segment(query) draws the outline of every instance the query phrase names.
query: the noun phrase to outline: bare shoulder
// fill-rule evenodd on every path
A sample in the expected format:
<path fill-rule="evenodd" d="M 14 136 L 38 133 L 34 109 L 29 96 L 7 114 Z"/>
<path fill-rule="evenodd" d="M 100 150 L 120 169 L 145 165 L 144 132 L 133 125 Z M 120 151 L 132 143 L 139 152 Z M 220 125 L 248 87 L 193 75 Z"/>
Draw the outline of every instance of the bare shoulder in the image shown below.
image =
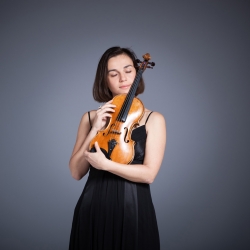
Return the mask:
<path fill-rule="evenodd" d="M 165 119 L 163 115 L 160 113 L 156 111 L 152 111 L 147 109 L 145 111 L 147 117 L 146 118 L 148 119 L 147 124 L 149 123 L 150 124 L 158 123 L 159 122 L 164 122 L 165 124 Z"/>
<path fill-rule="evenodd" d="M 95 112 L 96 112 L 94 109 L 93 111 L 89 111 L 83 114 L 81 119 L 78 131 L 78 134 L 87 133 L 88 133 L 91 127 L 92 122 L 94 118 Z"/>
<path fill-rule="evenodd" d="M 147 120 L 146 127 L 147 131 L 150 131 L 151 129 L 155 130 L 156 129 L 166 130 L 166 124 L 164 116 L 160 113 L 155 111 L 151 112 L 152 111 L 149 111 L 148 122 Z"/>
<path fill-rule="evenodd" d="M 91 110 L 90 112 L 89 110 L 90 118 L 91 124 L 94 119 L 96 112 L 96 110 Z"/>
<path fill-rule="evenodd" d="M 96 113 L 96 110 L 92 110 L 87 112 L 83 115 L 82 119 L 84 119 L 85 123 L 83 124 L 88 124 L 88 131 L 90 130 L 92 125 L 93 125 L 94 118 Z"/>
<path fill-rule="evenodd" d="M 74 148 L 71 157 L 79 150 L 84 141 L 88 134 L 90 129 L 90 125 L 89 121 L 88 112 L 87 112 L 83 114 L 78 128 L 77 136 Z"/>

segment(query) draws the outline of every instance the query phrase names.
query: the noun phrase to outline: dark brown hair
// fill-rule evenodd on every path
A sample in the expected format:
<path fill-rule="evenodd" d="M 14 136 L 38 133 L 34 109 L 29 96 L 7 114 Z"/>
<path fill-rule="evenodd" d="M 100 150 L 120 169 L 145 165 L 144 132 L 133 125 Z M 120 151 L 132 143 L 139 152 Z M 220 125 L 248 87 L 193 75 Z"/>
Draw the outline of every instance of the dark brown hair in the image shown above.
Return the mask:
<path fill-rule="evenodd" d="M 106 102 L 112 99 L 113 98 L 112 93 L 109 89 L 108 87 L 107 78 L 107 70 L 108 60 L 113 57 L 123 54 L 125 54 L 131 58 L 133 62 L 133 64 L 136 70 L 136 72 L 138 71 L 138 67 L 136 61 L 137 58 L 135 54 L 131 49 L 127 48 L 116 47 L 112 47 L 105 51 L 105 52 L 102 56 L 98 64 L 94 83 L 93 88 L 93 95 L 94 99 L 98 102 Z M 136 96 L 139 94 L 143 93 L 145 87 L 143 78 L 141 78 L 136 92 Z"/>

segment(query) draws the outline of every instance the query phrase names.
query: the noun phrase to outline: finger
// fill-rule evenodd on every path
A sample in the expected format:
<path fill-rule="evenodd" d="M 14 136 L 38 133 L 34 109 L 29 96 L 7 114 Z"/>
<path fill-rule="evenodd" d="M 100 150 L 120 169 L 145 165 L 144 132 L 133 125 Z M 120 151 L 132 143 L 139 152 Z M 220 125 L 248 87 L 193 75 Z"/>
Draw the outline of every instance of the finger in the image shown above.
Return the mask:
<path fill-rule="evenodd" d="M 104 109 L 102 108 L 108 105 L 113 105 L 110 103 L 114 100 L 111 100 L 109 101 L 105 103 L 104 103 L 97 108 L 100 109 Z"/>
<path fill-rule="evenodd" d="M 112 107 L 117 106 L 114 104 L 112 104 L 112 100 L 108 102 L 101 106 L 103 107 L 101 108 L 109 106 Z"/>
<path fill-rule="evenodd" d="M 108 117 L 112 117 L 113 112 L 101 112 L 103 113 L 98 113 L 97 116 L 100 120 L 101 119 Z"/>
<path fill-rule="evenodd" d="M 96 113 L 98 114 L 102 114 L 108 112 L 115 112 L 115 109 L 114 109 L 116 106 L 112 107 L 104 107 L 97 109 Z"/>
<path fill-rule="evenodd" d="M 108 103 L 106 103 L 101 107 L 108 106 L 117 106 L 115 104 L 107 102 Z"/>
<path fill-rule="evenodd" d="M 99 110 L 98 109 L 99 113 L 115 112 L 114 108 L 108 107 L 104 108 L 103 108 Z"/>
<path fill-rule="evenodd" d="M 101 152 L 102 154 L 102 152 L 99 145 L 97 141 L 95 143 L 96 152 Z"/>
<path fill-rule="evenodd" d="M 97 117 L 101 119 L 101 120 L 105 119 L 109 117 L 112 117 L 112 114 L 110 113 L 100 113 L 96 116 L 99 116 Z"/>
<path fill-rule="evenodd" d="M 96 140 L 95 145 L 96 151 L 99 152 L 100 150 L 100 148 L 98 142 Z"/>
<path fill-rule="evenodd" d="M 108 104 L 113 102 L 113 99 L 112 99 L 109 101 L 105 103 Z"/>
<path fill-rule="evenodd" d="M 104 105 L 102 109 L 106 108 L 110 108 L 113 109 L 117 106 L 113 104 L 108 104 L 110 105 L 105 106 Z"/>
<path fill-rule="evenodd" d="M 110 114 L 105 114 L 101 117 L 102 119 L 102 121 L 106 121 L 110 118 L 112 118 L 112 115 Z"/>

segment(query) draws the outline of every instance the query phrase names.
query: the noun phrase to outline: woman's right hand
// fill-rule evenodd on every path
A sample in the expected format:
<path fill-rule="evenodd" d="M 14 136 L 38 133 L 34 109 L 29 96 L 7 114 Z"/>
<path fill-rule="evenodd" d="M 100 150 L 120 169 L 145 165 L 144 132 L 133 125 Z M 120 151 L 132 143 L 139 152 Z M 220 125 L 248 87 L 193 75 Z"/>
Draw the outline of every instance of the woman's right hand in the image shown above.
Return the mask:
<path fill-rule="evenodd" d="M 113 109 L 117 106 L 113 104 L 112 103 L 113 100 L 110 100 L 102 106 L 97 110 L 93 121 L 92 129 L 94 129 L 98 131 L 104 128 L 107 123 L 107 119 L 112 117 L 111 111 L 112 112 L 116 111 Z"/>

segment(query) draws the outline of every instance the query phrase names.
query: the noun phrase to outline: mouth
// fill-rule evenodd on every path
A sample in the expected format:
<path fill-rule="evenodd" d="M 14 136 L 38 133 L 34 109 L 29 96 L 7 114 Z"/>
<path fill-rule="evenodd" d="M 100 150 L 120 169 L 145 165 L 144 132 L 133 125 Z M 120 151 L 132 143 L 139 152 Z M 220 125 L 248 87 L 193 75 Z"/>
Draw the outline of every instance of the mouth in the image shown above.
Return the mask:
<path fill-rule="evenodd" d="M 130 87 L 132 85 L 123 85 L 118 88 L 125 89 L 126 89 Z"/>

